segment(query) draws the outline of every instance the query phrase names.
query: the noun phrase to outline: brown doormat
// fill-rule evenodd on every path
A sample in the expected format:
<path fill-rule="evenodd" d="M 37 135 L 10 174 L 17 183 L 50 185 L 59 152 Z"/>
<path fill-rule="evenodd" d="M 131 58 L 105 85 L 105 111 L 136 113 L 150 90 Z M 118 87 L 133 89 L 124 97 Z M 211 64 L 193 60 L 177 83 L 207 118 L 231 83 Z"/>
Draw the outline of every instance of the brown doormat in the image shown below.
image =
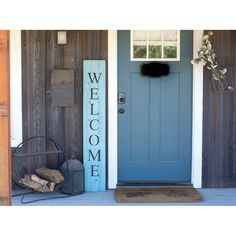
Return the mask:
<path fill-rule="evenodd" d="M 144 188 L 129 188 L 125 187 L 127 188 L 117 188 L 115 191 L 115 197 L 117 202 L 130 203 L 160 203 L 187 202 L 201 202 L 202 200 L 201 196 L 199 194 L 194 188 L 188 187 L 166 187 Z"/>

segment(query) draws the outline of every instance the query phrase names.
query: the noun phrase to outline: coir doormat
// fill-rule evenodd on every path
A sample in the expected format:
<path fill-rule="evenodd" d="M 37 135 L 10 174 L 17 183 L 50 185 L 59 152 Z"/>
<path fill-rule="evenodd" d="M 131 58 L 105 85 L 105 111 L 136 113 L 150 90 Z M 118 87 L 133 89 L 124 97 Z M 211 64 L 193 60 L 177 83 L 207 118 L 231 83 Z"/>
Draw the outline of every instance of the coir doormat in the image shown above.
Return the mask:
<path fill-rule="evenodd" d="M 188 187 L 166 187 L 144 188 L 129 188 L 125 187 L 127 188 L 117 188 L 115 191 L 115 197 L 117 202 L 128 203 L 163 203 L 192 202 L 200 202 L 203 200 L 202 199 L 199 193 L 194 188 Z"/>

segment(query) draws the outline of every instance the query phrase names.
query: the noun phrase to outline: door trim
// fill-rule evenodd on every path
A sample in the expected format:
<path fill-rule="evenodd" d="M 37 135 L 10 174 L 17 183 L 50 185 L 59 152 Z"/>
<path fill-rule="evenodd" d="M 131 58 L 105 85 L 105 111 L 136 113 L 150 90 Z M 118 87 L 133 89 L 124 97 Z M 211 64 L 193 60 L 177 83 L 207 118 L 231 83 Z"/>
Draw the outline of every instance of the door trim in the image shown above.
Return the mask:
<path fill-rule="evenodd" d="M 202 141 L 203 135 L 202 137 L 203 131 L 202 133 L 203 125 L 203 66 L 199 64 L 193 64 L 193 88 L 192 111 L 192 171 L 191 182 L 195 188 L 202 188 Z M 193 54 L 194 58 L 197 57 L 197 53 L 202 44 L 202 40 L 203 30 L 194 30 L 193 33 Z"/>
<path fill-rule="evenodd" d="M 21 30 L 10 30 L 10 85 L 11 89 L 10 93 L 11 105 L 10 109 L 11 115 L 11 146 L 15 148 L 18 144 L 22 142 L 23 129 L 22 126 L 22 71 L 22 64 L 21 41 Z"/>
<path fill-rule="evenodd" d="M 116 186 L 118 179 L 118 144 L 117 140 L 118 136 L 118 125 L 117 120 L 118 116 L 117 109 L 117 98 L 118 72 L 118 68 L 117 61 L 118 63 L 117 40 L 117 30 L 109 30 L 108 33 L 108 188 L 113 190 Z"/>
<path fill-rule="evenodd" d="M 118 144 L 117 140 L 118 134 L 118 125 L 117 121 L 118 116 L 117 111 L 117 100 L 118 86 L 117 88 L 118 80 L 118 66 L 117 61 L 118 57 L 117 46 L 117 30 L 109 30 L 108 33 L 108 189 L 115 189 L 118 181 Z M 192 159 L 191 178 L 191 182 L 195 188 L 202 188 L 202 147 L 203 107 L 203 66 L 194 64 L 193 67 L 193 84 L 192 117 Z M 193 30 L 193 53 L 194 57 L 196 56 L 200 45 L 201 45 L 202 37 L 203 30 Z"/>

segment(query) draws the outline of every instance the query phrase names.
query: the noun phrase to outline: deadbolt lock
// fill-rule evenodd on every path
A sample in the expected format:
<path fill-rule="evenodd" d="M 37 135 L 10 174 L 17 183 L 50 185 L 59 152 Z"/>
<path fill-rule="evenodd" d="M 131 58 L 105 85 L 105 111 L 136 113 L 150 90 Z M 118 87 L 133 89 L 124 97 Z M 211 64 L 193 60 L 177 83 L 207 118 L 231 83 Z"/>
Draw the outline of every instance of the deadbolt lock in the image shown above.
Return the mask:
<path fill-rule="evenodd" d="M 122 92 L 121 91 L 118 95 L 118 103 L 121 104 L 125 104 L 126 100 L 126 94 Z"/>

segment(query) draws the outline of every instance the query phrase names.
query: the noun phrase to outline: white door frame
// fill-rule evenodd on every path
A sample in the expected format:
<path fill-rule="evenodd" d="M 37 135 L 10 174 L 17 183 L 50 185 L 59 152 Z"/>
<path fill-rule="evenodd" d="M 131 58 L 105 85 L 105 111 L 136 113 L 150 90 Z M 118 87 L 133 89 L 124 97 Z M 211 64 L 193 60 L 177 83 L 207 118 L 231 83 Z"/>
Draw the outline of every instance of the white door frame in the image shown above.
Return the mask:
<path fill-rule="evenodd" d="M 11 102 L 10 106 L 11 118 L 11 146 L 15 148 L 18 144 L 22 142 L 22 87 L 22 71 L 21 38 L 21 31 L 19 30 L 10 30 L 10 88 L 10 98 Z"/>
<path fill-rule="evenodd" d="M 118 86 L 117 88 L 118 80 L 118 67 L 117 34 L 117 30 L 109 30 L 108 33 L 108 188 L 113 190 L 116 186 L 118 179 L 118 144 L 117 140 L 118 136 L 118 123 L 117 102 Z M 203 66 L 194 64 L 193 67 L 193 85 L 192 120 L 192 161 L 191 178 L 191 182 L 195 188 L 202 188 L 202 147 L 203 103 Z M 193 30 L 193 54 L 195 58 L 198 50 L 201 45 L 202 39 L 203 30 Z"/>

